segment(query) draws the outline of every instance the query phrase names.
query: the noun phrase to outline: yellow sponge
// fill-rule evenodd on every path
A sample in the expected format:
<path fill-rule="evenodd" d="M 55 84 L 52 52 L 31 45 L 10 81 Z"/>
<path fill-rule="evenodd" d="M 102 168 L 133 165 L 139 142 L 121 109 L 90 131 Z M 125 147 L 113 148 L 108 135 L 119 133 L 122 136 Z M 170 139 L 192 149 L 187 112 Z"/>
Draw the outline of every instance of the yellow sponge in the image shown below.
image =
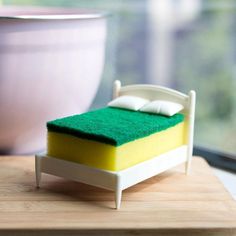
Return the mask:
<path fill-rule="evenodd" d="M 99 168 L 112 171 L 119 171 L 154 157 L 184 144 L 185 144 L 185 123 L 183 122 L 165 130 L 124 144 L 119 146 L 116 146 L 86 139 L 79 138 L 71 135 L 49 131 L 48 132 L 47 154 L 50 156 L 69 161 L 75 162 L 93 167 Z"/>

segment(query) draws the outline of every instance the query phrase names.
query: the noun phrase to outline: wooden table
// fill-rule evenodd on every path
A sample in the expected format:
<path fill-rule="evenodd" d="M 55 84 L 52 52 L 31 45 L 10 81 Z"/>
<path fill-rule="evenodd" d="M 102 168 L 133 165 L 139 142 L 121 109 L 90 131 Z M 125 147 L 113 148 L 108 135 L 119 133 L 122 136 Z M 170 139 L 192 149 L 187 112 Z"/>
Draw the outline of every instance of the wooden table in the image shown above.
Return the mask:
<path fill-rule="evenodd" d="M 35 189 L 34 168 L 34 159 L 30 157 L 0 157 L 0 234 L 5 235 L 79 235 L 104 235 L 105 231 L 109 235 L 184 235 L 236 235 L 236 203 L 214 175 L 205 161 L 200 158 L 194 158 L 191 176 L 184 176 L 183 171 L 183 165 L 139 184 L 124 191 L 122 205 L 119 211 L 114 209 L 113 193 L 105 190 L 44 174 L 41 189 Z"/>

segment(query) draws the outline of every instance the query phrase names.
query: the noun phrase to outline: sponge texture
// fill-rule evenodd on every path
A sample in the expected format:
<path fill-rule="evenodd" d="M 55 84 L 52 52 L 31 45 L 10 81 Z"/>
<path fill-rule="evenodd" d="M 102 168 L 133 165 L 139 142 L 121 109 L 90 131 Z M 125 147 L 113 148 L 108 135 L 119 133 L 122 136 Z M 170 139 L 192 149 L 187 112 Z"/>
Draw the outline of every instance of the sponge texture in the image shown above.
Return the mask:
<path fill-rule="evenodd" d="M 97 168 L 113 171 L 118 171 L 122 170 L 166 152 L 184 144 L 185 144 L 185 124 L 183 122 L 165 130 L 131 142 L 122 145 L 117 147 L 99 142 L 86 139 L 82 139 L 71 135 L 53 132 L 48 132 L 48 140 L 47 153 L 48 155 L 56 158 L 74 162 Z"/>
<path fill-rule="evenodd" d="M 89 112 L 79 115 L 72 116 L 48 122 L 47 124 L 47 128 L 49 132 L 53 132 L 67 134 L 84 139 L 91 140 L 115 146 L 119 146 L 126 143 L 136 140 L 167 129 L 176 125 L 184 120 L 184 116 L 181 114 L 177 114 L 173 116 L 169 117 L 161 115 L 140 112 L 121 109 L 115 108 L 108 107 Z"/>

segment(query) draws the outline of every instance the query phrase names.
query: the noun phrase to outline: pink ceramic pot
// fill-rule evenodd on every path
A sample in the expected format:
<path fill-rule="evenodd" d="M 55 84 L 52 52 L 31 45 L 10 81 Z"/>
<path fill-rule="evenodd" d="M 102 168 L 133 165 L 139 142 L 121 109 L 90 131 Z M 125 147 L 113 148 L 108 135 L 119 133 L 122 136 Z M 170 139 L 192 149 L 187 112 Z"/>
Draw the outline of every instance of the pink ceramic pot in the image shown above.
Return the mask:
<path fill-rule="evenodd" d="M 46 121 L 60 117 L 83 112 L 87 110 L 91 103 L 96 93 L 101 77 L 103 69 L 106 33 L 106 19 L 104 14 L 89 10 L 50 9 L 40 8 L 36 9 L 8 8 L 0 8 L 0 150 L 7 150 L 13 153 L 28 153 L 43 149 L 46 143 Z"/>

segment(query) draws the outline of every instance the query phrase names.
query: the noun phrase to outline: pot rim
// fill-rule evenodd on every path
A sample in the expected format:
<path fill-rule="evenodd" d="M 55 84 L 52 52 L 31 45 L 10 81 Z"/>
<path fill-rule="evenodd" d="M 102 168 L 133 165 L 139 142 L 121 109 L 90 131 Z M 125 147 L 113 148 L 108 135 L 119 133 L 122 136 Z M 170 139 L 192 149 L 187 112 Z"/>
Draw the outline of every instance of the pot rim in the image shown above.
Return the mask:
<path fill-rule="evenodd" d="M 108 16 L 109 14 L 108 12 L 96 10 L 95 9 L 75 8 L 63 8 L 47 7 L 49 8 L 43 7 L 28 7 L 2 6 L 4 7 L 0 7 L 0 19 L 15 20 L 78 20 L 91 19 L 104 18 Z"/>

